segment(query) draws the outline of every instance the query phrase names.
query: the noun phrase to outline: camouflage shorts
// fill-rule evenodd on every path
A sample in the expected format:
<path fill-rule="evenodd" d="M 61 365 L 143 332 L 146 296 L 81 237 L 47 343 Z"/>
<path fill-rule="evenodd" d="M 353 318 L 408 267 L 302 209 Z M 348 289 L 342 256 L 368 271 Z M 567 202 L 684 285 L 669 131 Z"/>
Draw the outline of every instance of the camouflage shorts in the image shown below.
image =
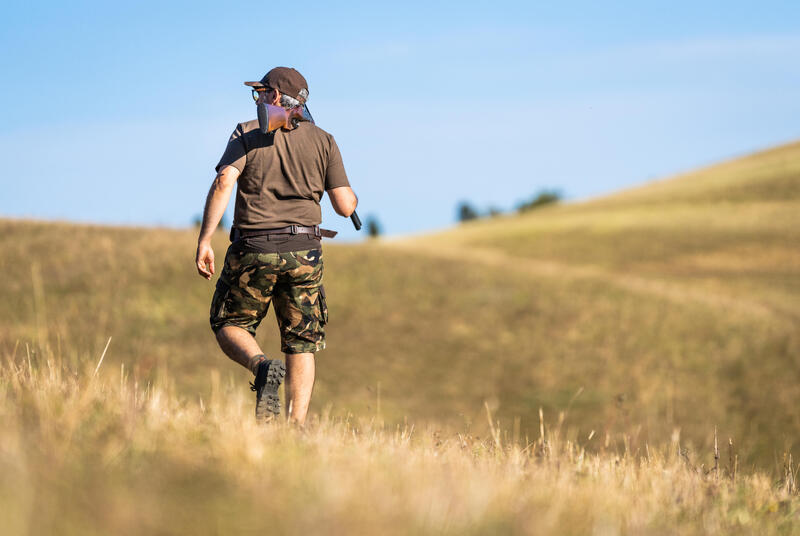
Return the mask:
<path fill-rule="evenodd" d="M 270 302 L 274 302 L 274 307 L 281 335 L 281 351 L 285 353 L 297 353 L 314 352 L 325 348 L 324 326 L 328 316 L 322 284 L 323 268 L 322 251 L 318 249 L 283 253 L 263 253 L 240 251 L 232 246 L 227 252 L 224 267 L 217 284 L 210 311 L 210 324 L 215 332 L 224 326 L 234 326 L 242 328 L 255 335 L 256 329 L 268 311 Z"/>

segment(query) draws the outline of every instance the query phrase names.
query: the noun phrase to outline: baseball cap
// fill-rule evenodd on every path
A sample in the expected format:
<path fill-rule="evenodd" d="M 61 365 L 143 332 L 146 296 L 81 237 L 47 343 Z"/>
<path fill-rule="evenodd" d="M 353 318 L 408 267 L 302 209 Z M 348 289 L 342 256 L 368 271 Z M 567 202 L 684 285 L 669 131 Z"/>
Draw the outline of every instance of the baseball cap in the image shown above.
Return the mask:
<path fill-rule="evenodd" d="M 304 104 L 308 98 L 308 84 L 304 77 L 295 69 L 287 67 L 276 67 L 271 70 L 259 81 L 252 81 L 244 82 L 245 85 L 253 87 L 270 87 L 278 90 L 282 93 L 297 99 Z"/>

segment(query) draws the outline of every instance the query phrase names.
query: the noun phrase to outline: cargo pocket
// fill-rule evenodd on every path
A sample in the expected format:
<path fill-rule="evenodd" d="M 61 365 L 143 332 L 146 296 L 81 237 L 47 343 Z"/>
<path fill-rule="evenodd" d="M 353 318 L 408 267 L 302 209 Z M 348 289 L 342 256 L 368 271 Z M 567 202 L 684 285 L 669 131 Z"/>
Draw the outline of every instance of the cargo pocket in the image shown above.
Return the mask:
<path fill-rule="evenodd" d="M 325 326 L 328 322 L 328 311 L 324 286 L 320 286 L 318 302 L 320 307 L 320 323 Z"/>

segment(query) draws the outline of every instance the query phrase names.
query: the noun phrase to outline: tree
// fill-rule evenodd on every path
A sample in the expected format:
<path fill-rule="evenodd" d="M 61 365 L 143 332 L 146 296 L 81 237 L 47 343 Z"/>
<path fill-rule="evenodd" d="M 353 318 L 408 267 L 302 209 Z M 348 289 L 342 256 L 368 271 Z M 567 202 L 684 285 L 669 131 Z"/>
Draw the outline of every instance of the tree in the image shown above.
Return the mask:
<path fill-rule="evenodd" d="M 367 218 L 366 225 L 367 231 L 370 238 L 378 238 L 382 232 L 381 227 L 376 217 L 369 215 Z"/>
<path fill-rule="evenodd" d="M 461 222 L 472 220 L 479 218 L 479 213 L 468 201 L 463 201 L 458 205 L 457 210 L 458 220 Z"/>

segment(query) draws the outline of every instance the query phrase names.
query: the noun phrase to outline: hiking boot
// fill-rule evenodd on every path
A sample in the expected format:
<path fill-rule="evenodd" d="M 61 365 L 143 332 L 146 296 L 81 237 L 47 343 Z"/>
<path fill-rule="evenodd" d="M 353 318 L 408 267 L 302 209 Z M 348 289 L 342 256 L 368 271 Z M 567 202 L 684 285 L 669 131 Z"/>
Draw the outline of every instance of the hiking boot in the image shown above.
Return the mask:
<path fill-rule="evenodd" d="M 257 400 L 255 412 L 257 420 L 262 421 L 280 415 L 280 402 L 278 394 L 278 389 L 285 375 L 285 366 L 283 362 L 279 360 L 271 360 L 267 359 L 259 364 L 255 380 L 251 385 L 251 390 L 256 392 Z"/>

